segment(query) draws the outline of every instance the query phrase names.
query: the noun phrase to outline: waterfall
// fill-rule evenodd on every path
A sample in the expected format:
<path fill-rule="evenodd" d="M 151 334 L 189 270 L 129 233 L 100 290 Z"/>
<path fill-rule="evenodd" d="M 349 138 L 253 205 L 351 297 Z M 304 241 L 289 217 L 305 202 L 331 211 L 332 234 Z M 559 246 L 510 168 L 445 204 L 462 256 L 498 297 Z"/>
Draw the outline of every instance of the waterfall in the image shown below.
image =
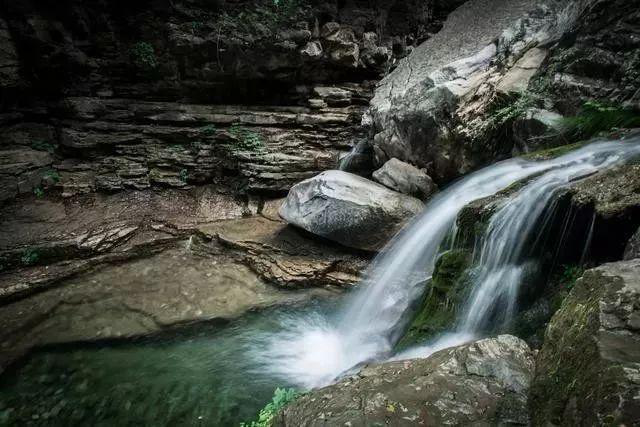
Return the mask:
<path fill-rule="evenodd" d="M 423 293 L 425 284 L 431 276 L 443 243 L 450 232 L 461 209 L 471 202 L 494 194 L 516 182 L 534 177 L 491 218 L 477 264 L 480 273 L 474 283 L 471 295 L 460 319 L 459 328 L 435 342 L 394 356 L 400 358 L 425 356 L 440 349 L 467 341 L 480 331 L 493 311 L 501 312 L 505 321 L 514 312 L 518 286 L 527 265 L 523 256 L 528 248 L 524 247 L 525 237 L 535 232 L 535 226 L 558 191 L 574 179 L 627 161 L 640 153 L 640 136 L 626 142 L 610 141 L 595 143 L 554 159 L 539 162 L 514 159 L 501 162 L 469 175 L 443 191 L 429 202 L 423 213 L 394 238 L 374 260 L 365 274 L 360 287 L 334 315 L 291 319 L 283 327 L 283 331 L 266 338 L 266 344 L 258 351 L 263 367 L 284 378 L 308 388 L 324 385 L 365 362 L 393 357 L 393 348 L 405 329 L 413 306 Z"/>

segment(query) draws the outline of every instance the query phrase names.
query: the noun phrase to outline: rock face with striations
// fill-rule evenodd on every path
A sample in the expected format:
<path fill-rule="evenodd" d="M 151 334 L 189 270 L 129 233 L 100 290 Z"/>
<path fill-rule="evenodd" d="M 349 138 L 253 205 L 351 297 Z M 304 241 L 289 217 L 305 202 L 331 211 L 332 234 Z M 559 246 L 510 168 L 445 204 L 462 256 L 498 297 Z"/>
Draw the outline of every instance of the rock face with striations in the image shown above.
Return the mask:
<path fill-rule="evenodd" d="M 640 259 L 609 264 L 587 271 L 577 282 L 560 309 L 554 316 L 546 331 L 544 344 L 537 358 L 536 372 L 531 391 L 531 412 L 533 425 L 638 425 L 640 421 L 640 404 L 638 397 L 640 390 L 640 308 Z"/>
<path fill-rule="evenodd" d="M 280 210 L 280 216 L 289 223 L 315 234 L 354 248 L 372 251 L 380 249 L 410 219 L 421 212 L 424 206 L 420 200 L 392 191 L 380 185 L 359 176 L 341 171 L 332 170 L 324 172 L 313 178 L 304 181 L 294 186 Z"/>
<path fill-rule="evenodd" d="M 348 425 L 353 427 L 379 425 L 409 426 L 422 425 L 430 426 L 445 425 L 528 425 L 528 418 L 526 406 L 527 393 L 534 366 L 532 353 L 524 341 L 509 335 L 502 335 L 495 338 L 485 339 L 458 347 L 442 350 L 425 359 L 420 359 L 392 362 L 367 367 L 357 375 L 343 380 L 334 385 L 308 393 L 285 408 L 276 419 L 275 426 L 341 426 Z"/>

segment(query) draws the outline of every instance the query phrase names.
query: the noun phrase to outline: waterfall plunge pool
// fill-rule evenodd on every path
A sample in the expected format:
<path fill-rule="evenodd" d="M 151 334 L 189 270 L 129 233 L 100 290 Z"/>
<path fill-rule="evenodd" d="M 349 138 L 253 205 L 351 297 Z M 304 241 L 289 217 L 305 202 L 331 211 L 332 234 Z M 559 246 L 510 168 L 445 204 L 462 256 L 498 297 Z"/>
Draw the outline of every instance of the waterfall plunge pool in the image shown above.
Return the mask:
<path fill-rule="evenodd" d="M 226 326 L 201 325 L 183 329 L 168 336 L 149 337 L 121 343 L 69 345 L 39 349 L 0 376 L 0 426 L 44 425 L 49 426 L 162 426 L 235 426 L 255 418 L 260 409 L 269 402 L 276 387 L 296 387 L 265 366 L 270 361 L 256 356 L 268 344 L 264 338 L 282 329 L 283 322 L 298 318 L 306 318 L 312 314 L 323 317 L 335 302 L 334 297 L 314 300 L 304 306 L 285 306 L 248 314 Z"/>

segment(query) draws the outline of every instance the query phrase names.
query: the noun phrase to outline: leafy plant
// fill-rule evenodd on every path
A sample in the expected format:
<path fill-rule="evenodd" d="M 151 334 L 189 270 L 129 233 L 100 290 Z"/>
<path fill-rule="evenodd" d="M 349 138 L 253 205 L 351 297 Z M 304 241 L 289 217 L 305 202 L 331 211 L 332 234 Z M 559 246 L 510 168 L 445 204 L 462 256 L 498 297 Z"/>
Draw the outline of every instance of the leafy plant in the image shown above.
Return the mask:
<path fill-rule="evenodd" d="M 158 68 L 159 64 L 155 51 L 154 47 L 150 44 L 146 42 L 136 42 L 131 49 L 131 55 L 134 65 L 138 68 L 146 72 L 150 72 L 154 71 Z"/>
<path fill-rule="evenodd" d="M 517 95 L 515 99 L 512 98 L 499 100 L 494 106 L 488 117 L 488 121 L 490 126 L 495 129 L 499 128 L 512 121 L 524 115 L 528 109 L 536 106 L 537 100 L 532 94 L 527 93 L 522 95 Z"/>
<path fill-rule="evenodd" d="M 200 129 L 201 133 L 205 135 L 210 136 L 215 134 L 217 130 L 216 126 L 214 124 L 210 124 L 205 126 Z"/>
<path fill-rule="evenodd" d="M 22 254 L 21 261 L 23 265 L 28 266 L 32 265 L 38 262 L 40 258 L 40 255 L 37 249 L 32 249 L 30 248 L 25 250 Z"/>
<path fill-rule="evenodd" d="M 236 148 L 241 151 L 258 151 L 264 148 L 264 143 L 261 137 L 258 133 L 239 125 L 232 125 L 229 132 L 238 139 L 238 143 Z"/>
<path fill-rule="evenodd" d="M 570 141 L 576 141 L 588 139 L 602 132 L 610 131 L 615 128 L 631 128 L 640 126 L 640 113 L 631 109 L 623 108 L 594 101 L 590 101 L 585 103 L 580 113 L 576 116 L 564 118 L 560 123 L 560 134 Z"/>
<path fill-rule="evenodd" d="M 44 180 L 50 181 L 54 183 L 58 183 L 60 181 L 60 177 L 59 173 L 55 170 L 52 169 L 44 173 L 43 177 L 43 181 Z"/>
<path fill-rule="evenodd" d="M 36 150 L 41 151 L 46 151 L 50 153 L 54 153 L 56 146 L 53 144 L 49 143 L 45 141 L 35 141 L 31 143 L 31 147 Z"/>
<path fill-rule="evenodd" d="M 574 265 L 565 265 L 560 275 L 559 282 L 564 286 L 568 287 L 569 289 L 573 287 L 577 279 L 581 277 L 584 271 L 582 267 Z"/>
<path fill-rule="evenodd" d="M 184 183 L 186 183 L 188 179 L 188 170 L 186 169 L 182 169 L 179 174 L 179 179 Z"/>
<path fill-rule="evenodd" d="M 272 425 L 274 418 L 281 409 L 288 404 L 294 401 L 302 395 L 294 389 L 286 389 L 276 388 L 271 402 L 270 402 L 259 412 L 258 420 L 247 423 L 241 423 L 241 427 L 269 427 Z"/>
<path fill-rule="evenodd" d="M 33 191 L 35 195 L 37 198 L 41 198 L 44 197 L 44 189 L 40 186 L 36 186 Z"/>

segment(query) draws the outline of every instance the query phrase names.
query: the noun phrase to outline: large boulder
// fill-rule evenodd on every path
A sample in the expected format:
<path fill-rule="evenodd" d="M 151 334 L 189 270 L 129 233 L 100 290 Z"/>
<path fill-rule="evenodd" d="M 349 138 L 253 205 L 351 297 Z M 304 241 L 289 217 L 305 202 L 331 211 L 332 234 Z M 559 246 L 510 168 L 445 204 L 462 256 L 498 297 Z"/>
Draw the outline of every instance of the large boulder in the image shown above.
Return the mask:
<path fill-rule="evenodd" d="M 536 372 L 531 391 L 531 413 L 533 425 L 640 425 L 640 306 L 640 259 L 628 261 L 607 264 L 588 271 L 578 281 L 548 326 L 543 346 L 537 358 Z"/>
<path fill-rule="evenodd" d="M 528 419 L 526 405 L 528 389 L 534 366 L 532 353 L 524 341 L 508 334 L 437 352 L 428 358 L 386 363 L 367 367 L 354 377 L 347 378 L 334 385 L 308 393 L 288 406 L 278 415 L 275 426 L 362 426 L 383 425 L 404 426 L 427 425 L 527 425 Z"/>
<path fill-rule="evenodd" d="M 374 251 L 379 249 L 410 219 L 422 211 L 423 203 L 419 200 L 390 190 L 380 185 L 359 176 L 341 171 L 333 170 L 321 173 L 296 185 L 291 189 L 285 202 L 280 209 L 280 216 L 289 223 L 315 234 L 353 248 Z"/>
<path fill-rule="evenodd" d="M 425 172 L 409 164 L 394 158 L 388 161 L 379 169 L 373 173 L 373 179 L 383 185 L 396 191 L 423 199 L 428 197 L 437 191 L 437 187 L 429 176 Z"/>
<path fill-rule="evenodd" d="M 484 158 L 491 155 L 487 149 L 477 150 L 474 144 L 479 144 L 475 129 L 479 124 L 473 121 L 487 109 L 487 99 L 491 99 L 496 87 L 503 91 L 517 91 L 526 86 L 546 56 L 546 50 L 535 47 L 547 39 L 557 17 L 557 11 L 565 2 L 548 2 L 544 7 L 526 0 L 470 0 L 450 14 L 442 30 L 417 48 L 391 73 L 381 82 L 372 101 L 370 110 L 364 121 L 373 127 L 375 133 L 374 146 L 377 161 L 380 165 L 393 157 L 428 169 L 429 174 L 438 182 L 445 182 L 478 166 L 483 160 L 472 156 L 478 150 Z M 471 143 L 464 144 L 459 135 L 465 135 Z M 526 58 L 524 65 L 517 58 Z"/>

